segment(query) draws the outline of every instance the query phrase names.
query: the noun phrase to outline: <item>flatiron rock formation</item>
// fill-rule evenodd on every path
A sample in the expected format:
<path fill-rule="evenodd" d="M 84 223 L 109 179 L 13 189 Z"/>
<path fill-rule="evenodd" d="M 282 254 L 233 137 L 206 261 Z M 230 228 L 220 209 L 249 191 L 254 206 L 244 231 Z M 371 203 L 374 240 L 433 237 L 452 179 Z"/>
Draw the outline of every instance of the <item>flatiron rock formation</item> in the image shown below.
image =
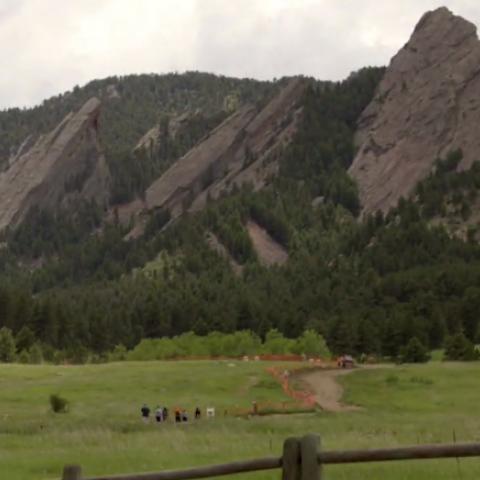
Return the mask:
<path fill-rule="evenodd" d="M 128 217 L 159 209 L 169 210 L 173 219 L 185 212 L 202 210 L 210 198 L 216 198 L 243 184 L 251 184 L 256 189 L 262 188 L 276 172 L 278 168 L 277 158 L 281 150 L 291 141 L 301 114 L 301 100 L 307 82 L 302 79 L 294 79 L 260 111 L 252 105 L 242 106 L 212 131 L 201 141 L 176 162 L 147 189 L 144 201 L 136 201 L 121 210 L 128 211 Z"/>
<path fill-rule="evenodd" d="M 395 206 L 400 198 L 410 195 L 419 181 L 431 172 L 437 158 L 445 157 L 449 151 L 462 148 L 464 157 L 458 168 L 467 170 L 473 162 L 480 159 L 480 45 L 474 25 L 460 17 L 454 15 L 446 8 L 440 8 L 424 15 L 416 27 L 410 40 L 392 60 L 373 100 L 363 113 L 359 121 L 356 139 L 359 151 L 350 168 L 350 174 L 357 180 L 364 214 L 380 210 L 384 212 Z"/>
<path fill-rule="evenodd" d="M 68 114 L 53 131 L 36 139 L 27 138 L 14 156 L 10 158 L 8 168 L 0 174 L 0 229 L 18 226 L 33 206 L 43 209 L 56 209 L 75 198 L 94 199 L 100 202 L 106 202 L 108 194 L 109 171 L 97 141 L 98 118 L 100 107 L 100 100 L 91 97 L 78 112 Z"/>

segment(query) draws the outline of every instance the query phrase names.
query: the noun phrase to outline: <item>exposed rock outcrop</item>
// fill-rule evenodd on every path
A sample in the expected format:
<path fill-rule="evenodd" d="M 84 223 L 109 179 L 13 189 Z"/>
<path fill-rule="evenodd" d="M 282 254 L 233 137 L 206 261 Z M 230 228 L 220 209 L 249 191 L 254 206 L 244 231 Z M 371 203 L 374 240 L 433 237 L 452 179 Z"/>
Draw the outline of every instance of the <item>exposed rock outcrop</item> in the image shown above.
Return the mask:
<path fill-rule="evenodd" d="M 464 158 L 458 168 L 467 170 L 475 160 L 480 159 L 480 45 L 474 25 L 460 17 L 453 15 L 447 8 L 440 8 L 424 15 L 416 27 L 411 39 L 392 60 L 373 100 L 360 117 L 356 140 L 359 150 L 350 169 L 350 174 L 357 180 L 364 214 L 379 210 L 386 211 L 397 204 L 398 200 L 411 194 L 417 183 L 431 172 L 435 160 L 458 148 L 463 150 Z"/>
<path fill-rule="evenodd" d="M 138 153 L 142 151 L 146 152 L 151 158 L 157 149 L 158 150 L 163 142 L 168 140 L 164 137 L 168 136 L 168 139 L 174 139 L 177 135 L 188 122 L 192 118 L 196 116 L 201 116 L 200 112 L 184 112 L 184 113 L 171 117 L 173 118 L 166 117 L 167 124 L 163 127 L 160 122 L 155 125 L 142 137 L 134 148 L 134 152 Z"/>
<path fill-rule="evenodd" d="M 228 261 L 233 271 L 237 275 L 241 275 L 243 270 L 243 266 L 238 263 L 233 257 L 225 246 L 216 235 L 212 232 L 206 232 L 205 239 L 210 248 L 223 258 Z"/>
<path fill-rule="evenodd" d="M 132 214 L 159 209 L 168 209 L 174 219 L 186 211 L 199 211 L 206 205 L 208 198 L 216 198 L 238 186 L 249 183 L 256 189 L 261 189 L 278 170 L 277 157 L 283 147 L 290 142 L 301 114 L 300 100 L 307 83 L 302 79 L 294 79 L 259 112 L 254 106 L 246 105 L 240 108 L 225 120 L 193 148 L 177 161 L 147 189 L 144 202 L 137 201 L 124 208 L 128 213 L 128 221 Z M 152 131 L 148 138 L 156 137 L 156 133 Z"/>
<path fill-rule="evenodd" d="M 68 114 L 53 131 L 40 137 L 35 141 L 29 137 L 21 146 L 15 156 L 10 159 L 8 168 L 0 174 L 0 231 L 8 226 L 15 227 L 22 221 L 33 206 L 45 209 L 55 209 L 80 196 L 86 199 L 95 199 L 101 202 L 106 201 L 108 194 L 109 171 L 97 141 L 97 132 L 100 101 L 93 97 L 77 112 Z"/>
<path fill-rule="evenodd" d="M 288 253 L 282 245 L 275 241 L 267 231 L 255 222 L 251 220 L 249 220 L 246 225 L 248 233 L 261 264 L 268 267 L 275 265 L 284 265 L 288 260 Z"/>

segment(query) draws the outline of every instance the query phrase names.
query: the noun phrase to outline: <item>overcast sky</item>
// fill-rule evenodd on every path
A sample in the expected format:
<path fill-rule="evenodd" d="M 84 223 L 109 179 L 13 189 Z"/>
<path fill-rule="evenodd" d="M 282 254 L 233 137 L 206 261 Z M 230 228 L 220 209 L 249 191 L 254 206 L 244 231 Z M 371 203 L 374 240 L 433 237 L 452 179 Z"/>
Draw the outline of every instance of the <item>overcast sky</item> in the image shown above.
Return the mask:
<path fill-rule="evenodd" d="M 160 0 L 0 0 L 0 52 L 2 60 L 0 79 L 0 108 L 33 105 L 50 96 L 83 84 L 95 78 L 133 73 L 199 70 L 240 77 L 248 76 L 263 79 L 299 74 L 311 75 L 321 79 L 340 79 L 362 66 L 387 64 L 392 55 L 406 42 L 419 18 L 426 11 L 444 5 L 478 25 L 480 21 L 480 0 Z"/>

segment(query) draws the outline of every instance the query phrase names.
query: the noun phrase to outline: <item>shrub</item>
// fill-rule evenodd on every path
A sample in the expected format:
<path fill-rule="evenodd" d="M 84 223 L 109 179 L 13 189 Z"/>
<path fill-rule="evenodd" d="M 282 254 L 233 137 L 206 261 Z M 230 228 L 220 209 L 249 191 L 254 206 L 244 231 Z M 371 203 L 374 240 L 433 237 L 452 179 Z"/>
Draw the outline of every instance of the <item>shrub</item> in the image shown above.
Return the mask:
<path fill-rule="evenodd" d="M 57 394 L 53 394 L 51 395 L 50 396 L 50 402 L 51 410 L 55 413 L 66 413 L 68 410 L 69 403 L 67 399 L 64 398 Z"/>
<path fill-rule="evenodd" d="M 427 362 L 430 358 L 429 352 L 425 346 L 421 342 L 417 337 L 412 337 L 408 343 L 401 351 L 401 361 L 405 363 L 423 363 Z"/>
<path fill-rule="evenodd" d="M 445 359 L 449 360 L 458 361 L 471 361 L 476 360 L 480 357 L 473 344 L 473 343 L 468 340 L 462 332 L 458 332 L 458 333 L 447 338 L 445 342 Z"/>
<path fill-rule="evenodd" d="M 399 381 L 399 377 L 396 375 L 390 374 L 385 378 L 385 382 L 390 385 L 393 385 L 398 383 Z"/>
<path fill-rule="evenodd" d="M 414 376 L 410 378 L 410 382 L 412 383 L 424 385 L 431 385 L 434 383 L 433 380 L 430 379 L 425 377 L 418 376 Z"/>
<path fill-rule="evenodd" d="M 18 351 L 28 351 L 32 346 L 35 342 L 35 335 L 33 331 L 27 326 L 23 326 L 16 336 L 15 339 L 16 346 Z"/>
<path fill-rule="evenodd" d="M 22 350 L 18 355 L 17 359 L 19 363 L 26 364 L 28 364 L 30 360 L 30 356 L 28 352 L 26 350 Z"/>
<path fill-rule="evenodd" d="M 87 348 L 82 345 L 76 345 L 71 347 L 70 347 L 66 354 L 67 360 L 74 364 L 84 364 L 88 362 L 90 355 L 90 353 Z"/>
<path fill-rule="evenodd" d="M 0 328 L 0 362 L 5 362 L 7 363 L 15 361 L 15 356 L 17 349 L 15 344 L 15 340 L 13 337 L 12 331 L 6 327 Z"/>
<path fill-rule="evenodd" d="M 271 329 L 266 335 L 265 341 L 263 347 L 263 352 L 267 354 L 287 354 L 291 353 L 295 344 L 295 341 L 284 337 L 283 334 L 276 329 Z"/>
<path fill-rule="evenodd" d="M 12 332 L 8 327 L 4 327 L 0 329 L 0 362 L 7 362 L 5 363 L 13 362 L 15 359 L 16 351 L 16 347 L 15 340 L 13 336 Z"/>
<path fill-rule="evenodd" d="M 122 344 L 117 344 L 119 345 L 116 345 L 113 351 L 109 356 L 109 361 L 122 361 L 126 360 L 127 356 L 127 351 L 126 347 Z"/>
<path fill-rule="evenodd" d="M 330 358 L 331 354 L 326 343 L 325 339 L 319 334 L 313 330 L 306 330 L 296 341 L 294 347 L 294 352 L 300 354 L 304 354 L 310 356 L 317 356 L 325 358 Z"/>
<path fill-rule="evenodd" d="M 43 361 L 43 357 L 42 350 L 39 344 L 38 343 L 34 343 L 29 350 L 29 362 L 32 364 L 41 364 Z"/>

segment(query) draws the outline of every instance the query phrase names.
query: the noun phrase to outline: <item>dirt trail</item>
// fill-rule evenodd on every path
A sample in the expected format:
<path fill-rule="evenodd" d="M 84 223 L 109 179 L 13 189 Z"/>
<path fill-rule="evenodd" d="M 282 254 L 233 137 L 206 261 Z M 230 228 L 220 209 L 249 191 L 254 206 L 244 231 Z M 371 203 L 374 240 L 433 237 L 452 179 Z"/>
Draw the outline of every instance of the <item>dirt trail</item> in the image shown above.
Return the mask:
<path fill-rule="evenodd" d="M 334 412 L 356 411 L 361 410 L 361 407 L 352 405 L 344 405 L 341 401 L 343 394 L 343 387 L 337 382 L 337 377 L 347 375 L 360 370 L 376 368 L 385 368 L 385 365 L 370 365 L 361 367 L 361 369 L 348 369 L 316 370 L 302 374 L 299 378 L 308 385 L 314 394 L 317 404 L 324 410 Z"/>

